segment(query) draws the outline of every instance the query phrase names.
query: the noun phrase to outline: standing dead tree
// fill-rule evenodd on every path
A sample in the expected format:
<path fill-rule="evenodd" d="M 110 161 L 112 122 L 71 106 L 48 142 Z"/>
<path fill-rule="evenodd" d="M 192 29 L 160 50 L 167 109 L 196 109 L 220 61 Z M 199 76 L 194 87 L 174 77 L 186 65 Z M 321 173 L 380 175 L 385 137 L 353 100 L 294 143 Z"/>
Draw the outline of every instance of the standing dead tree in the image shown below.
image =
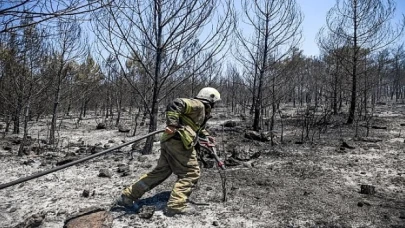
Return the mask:
<path fill-rule="evenodd" d="M 24 53 L 23 56 L 24 70 L 22 70 L 22 74 L 25 79 L 23 87 L 26 87 L 20 91 L 24 94 L 23 101 L 25 108 L 24 112 L 23 131 L 23 138 L 18 151 L 18 155 L 22 156 L 24 151 L 26 142 L 28 137 L 28 127 L 29 115 L 31 111 L 31 104 L 38 96 L 40 94 L 45 90 L 45 85 L 40 86 L 40 82 L 42 79 L 39 74 L 40 65 L 43 59 L 43 39 L 44 35 L 34 26 L 24 27 L 23 37 L 22 40 Z M 30 19 L 29 18 L 27 22 L 29 23 Z"/>
<path fill-rule="evenodd" d="M 339 48 L 346 49 L 345 55 L 340 56 L 342 64 L 351 79 L 351 90 L 349 114 L 347 123 L 352 124 L 354 120 L 357 102 L 358 92 L 358 80 L 360 75 L 365 74 L 359 64 L 364 61 L 364 53 L 372 53 L 379 49 L 383 48 L 392 43 L 402 34 L 405 24 L 405 17 L 403 16 L 401 23 L 396 27 L 391 26 L 390 21 L 393 17 L 395 12 L 395 4 L 394 0 L 370 0 L 366 1 L 356 0 L 337 0 L 336 5 L 328 12 L 326 20 L 326 27 L 329 34 L 325 34 L 325 28 L 320 31 L 321 37 L 320 42 L 325 44 L 325 41 L 332 37 L 339 44 Z M 323 49 L 332 50 L 330 46 L 326 45 L 322 45 Z"/>
<path fill-rule="evenodd" d="M 83 56 L 84 52 L 83 46 L 81 42 L 81 28 L 77 23 L 73 22 L 60 22 L 58 28 L 59 28 L 58 35 L 57 39 L 53 39 L 52 46 L 54 53 L 50 67 L 54 77 L 52 85 L 53 93 L 53 98 L 52 117 L 49 138 L 49 143 L 54 145 L 55 141 L 55 135 L 57 118 L 58 110 L 61 100 L 61 96 L 63 92 L 65 82 L 69 75 L 74 70 L 72 62 L 79 57 Z"/>
<path fill-rule="evenodd" d="M 260 121 L 262 113 L 265 86 L 266 88 L 266 78 L 271 77 L 274 65 L 290 54 L 301 38 L 301 32 L 300 28 L 303 18 L 300 10 L 295 0 L 278 1 L 274 0 L 268 1 L 261 1 L 257 0 L 253 1 L 244 0 L 242 3 L 242 12 L 243 14 L 242 21 L 244 28 L 248 27 L 254 34 L 252 38 L 241 31 L 236 32 L 238 44 L 235 48 L 235 56 L 244 67 L 249 69 L 254 78 L 253 83 L 253 87 L 254 108 L 253 129 L 257 131 L 260 129 Z"/>

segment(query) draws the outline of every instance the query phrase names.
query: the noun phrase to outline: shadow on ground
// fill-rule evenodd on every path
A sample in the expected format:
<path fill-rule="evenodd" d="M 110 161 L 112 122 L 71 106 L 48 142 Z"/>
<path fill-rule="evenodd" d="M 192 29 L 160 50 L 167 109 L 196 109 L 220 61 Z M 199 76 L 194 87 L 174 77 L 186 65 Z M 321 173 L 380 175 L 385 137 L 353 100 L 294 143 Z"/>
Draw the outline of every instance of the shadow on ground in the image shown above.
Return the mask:
<path fill-rule="evenodd" d="M 155 211 L 163 211 L 165 208 L 171 192 L 169 191 L 165 191 L 155 194 L 154 196 L 143 199 L 140 200 L 135 203 L 134 202 L 133 208 L 130 209 L 118 206 L 114 206 L 109 210 L 114 212 L 125 211 L 129 214 L 135 214 L 139 213 L 140 209 L 145 206 L 153 206 L 155 209 Z"/>

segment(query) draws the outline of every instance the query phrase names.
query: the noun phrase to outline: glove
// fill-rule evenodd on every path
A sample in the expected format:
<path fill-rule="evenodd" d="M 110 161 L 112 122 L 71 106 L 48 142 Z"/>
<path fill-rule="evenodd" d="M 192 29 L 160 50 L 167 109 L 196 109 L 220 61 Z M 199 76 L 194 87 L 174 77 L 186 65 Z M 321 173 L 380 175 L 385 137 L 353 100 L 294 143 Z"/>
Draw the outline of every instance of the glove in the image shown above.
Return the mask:
<path fill-rule="evenodd" d="M 216 143 L 215 138 L 211 136 L 207 136 L 208 140 L 213 144 L 215 144 Z"/>
<path fill-rule="evenodd" d="M 177 128 L 173 126 L 166 126 L 165 131 L 166 134 L 175 134 L 177 130 Z"/>

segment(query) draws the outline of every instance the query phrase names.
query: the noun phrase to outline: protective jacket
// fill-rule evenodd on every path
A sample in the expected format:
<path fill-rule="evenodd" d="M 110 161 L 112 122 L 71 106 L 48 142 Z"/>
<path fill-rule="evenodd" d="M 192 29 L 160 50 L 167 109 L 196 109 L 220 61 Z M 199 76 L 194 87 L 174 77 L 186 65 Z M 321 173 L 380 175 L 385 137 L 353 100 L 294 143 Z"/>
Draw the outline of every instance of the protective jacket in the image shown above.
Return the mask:
<path fill-rule="evenodd" d="M 201 126 L 209 115 L 211 111 L 209 107 L 204 106 L 204 105 L 201 101 L 197 99 L 177 98 L 172 103 L 167 106 L 166 113 L 166 122 L 167 126 L 173 126 L 177 128 L 176 134 L 169 134 L 165 133 L 162 135 L 161 142 L 166 141 L 172 137 L 179 137 L 183 143 L 185 148 L 189 149 L 193 147 L 193 143 Z M 209 135 L 205 129 L 201 129 L 200 133 L 200 137 L 205 137 Z"/>
<path fill-rule="evenodd" d="M 165 180 L 173 173 L 177 175 L 178 179 L 173 188 L 169 199 L 166 206 L 173 211 L 182 211 L 186 206 L 187 200 L 200 177 L 200 169 L 197 156 L 197 151 L 193 144 L 194 139 L 201 126 L 204 122 L 205 118 L 210 114 L 211 110 L 209 106 L 205 106 L 199 99 L 192 99 L 178 98 L 167 106 L 166 115 L 167 126 L 175 126 L 177 130 L 175 134 L 170 134 L 164 133 L 161 140 L 161 153 L 156 167 L 150 172 L 144 175 L 136 182 L 130 186 L 124 189 L 122 194 L 135 201 L 142 197 L 144 193 L 152 189 Z M 205 130 L 201 130 L 201 136 L 209 136 Z"/>

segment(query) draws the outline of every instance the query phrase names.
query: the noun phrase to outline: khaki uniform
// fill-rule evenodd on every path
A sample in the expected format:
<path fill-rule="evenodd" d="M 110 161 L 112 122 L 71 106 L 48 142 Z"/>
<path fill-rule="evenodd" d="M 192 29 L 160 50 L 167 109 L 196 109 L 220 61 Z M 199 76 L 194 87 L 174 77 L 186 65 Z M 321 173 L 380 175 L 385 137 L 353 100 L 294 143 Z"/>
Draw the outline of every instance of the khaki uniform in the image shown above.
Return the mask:
<path fill-rule="evenodd" d="M 197 132 L 207 115 L 212 110 L 206 110 L 203 103 L 197 99 L 192 99 L 178 98 L 168 105 L 166 111 L 166 125 L 178 127 L 177 134 L 168 134 L 164 133 L 161 139 L 161 153 L 156 167 L 149 173 L 142 176 L 138 181 L 128 188 L 124 189 L 123 194 L 135 201 L 141 197 L 145 192 L 152 189 L 166 179 L 173 173 L 177 175 L 178 179 L 173 188 L 167 205 L 169 209 L 181 211 L 186 207 L 186 200 L 190 195 L 193 187 L 197 182 L 200 176 L 200 170 L 197 158 L 197 153 L 194 147 L 193 142 Z M 201 134 L 207 136 L 208 134 L 204 129 Z"/>

